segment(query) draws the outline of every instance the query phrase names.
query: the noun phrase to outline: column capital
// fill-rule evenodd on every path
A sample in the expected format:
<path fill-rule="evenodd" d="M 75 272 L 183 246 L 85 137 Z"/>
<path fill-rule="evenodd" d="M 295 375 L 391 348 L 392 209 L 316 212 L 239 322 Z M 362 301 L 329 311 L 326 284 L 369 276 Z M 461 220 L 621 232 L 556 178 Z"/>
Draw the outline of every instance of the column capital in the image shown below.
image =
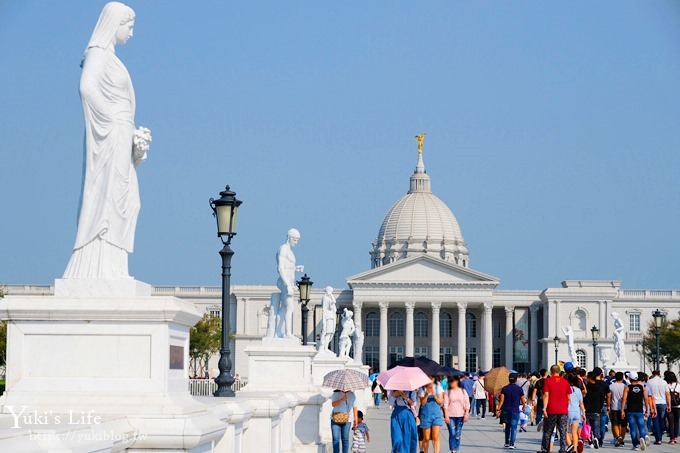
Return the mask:
<path fill-rule="evenodd" d="M 363 305 L 363 301 L 361 300 L 353 300 L 352 303 L 353 307 L 355 307 L 355 309 L 361 309 Z"/>
<path fill-rule="evenodd" d="M 493 308 L 493 302 L 491 301 L 489 302 L 484 302 L 483 306 L 485 312 L 491 312 Z"/>
<path fill-rule="evenodd" d="M 466 303 L 459 302 L 456 304 L 459 312 L 464 312 L 466 309 L 468 304 Z"/>
<path fill-rule="evenodd" d="M 386 313 L 389 307 L 389 302 L 379 302 L 379 307 L 381 312 L 385 312 Z"/>
<path fill-rule="evenodd" d="M 405 302 L 404 305 L 408 313 L 408 311 L 412 311 L 411 312 L 414 310 L 416 303 L 414 302 Z"/>
<path fill-rule="evenodd" d="M 431 306 L 433 314 L 434 312 L 439 313 L 442 303 L 440 302 L 431 302 Z"/>
<path fill-rule="evenodd" d="M 507 317 L 511 317 L 514 311 L 514 306 L 505 306 L 504 308 L 506 316 Z"/>

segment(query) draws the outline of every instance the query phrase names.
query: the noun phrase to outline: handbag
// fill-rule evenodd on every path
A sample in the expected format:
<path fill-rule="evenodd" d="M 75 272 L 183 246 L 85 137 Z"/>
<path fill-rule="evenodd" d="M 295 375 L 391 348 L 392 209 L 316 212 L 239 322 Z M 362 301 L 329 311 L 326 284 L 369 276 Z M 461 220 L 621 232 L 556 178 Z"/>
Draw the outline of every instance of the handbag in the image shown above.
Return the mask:
<path fill-rule="evenodd" d="M 581 436 L 580 436 L 582 440 L 586 441 L 591 439 L 592 433 L 591 425 L 586 422 L 585 422 L 582 427 Z"/>
<path fill-rule="evenodd" d="M 346 424 L 349 420 L 349 413 L 347 412 L 337 412 L 332 414 L 332 421 L 337 424 Z"/>
<path fill-rule="evenodd" d="M 335 412 L 331 414 L 331 418 L 334 423 L 339 424 L 345 424 L 349 422 L 349 412 Z M 346 409 L 347 407 L 348 410 L 348 404 L 346 399 L 343 403 L 344 403 Z"/>

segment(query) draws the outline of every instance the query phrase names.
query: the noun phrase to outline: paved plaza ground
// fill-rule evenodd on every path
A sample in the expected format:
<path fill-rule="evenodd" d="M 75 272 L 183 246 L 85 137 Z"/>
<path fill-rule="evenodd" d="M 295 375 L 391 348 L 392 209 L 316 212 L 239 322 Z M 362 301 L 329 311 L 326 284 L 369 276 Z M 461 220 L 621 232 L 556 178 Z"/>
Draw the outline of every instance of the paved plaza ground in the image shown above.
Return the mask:
<path fill-rule="evenodd" d="M 533 453 L 540 450 L 540 443 L 541 433 L 536 432 L 536 426 L 528 426 L 526 433 L 518 431 L 515 451 L 503 448 L 504 440 L 504 434 L 496 418 L 487 416 L 484 420 L 473 417 L 464 425 L 460 453 L 473 452 L 477 453 L 502 452 Z M 381 404 L 380 408 L 369 407 L 364 421 L 369 425 L 371 440 L 367 447 L 367 453 L 389 453 L 391 444 L 389 423 L 391 408 L 386 404 Z M 598 451 L 605 450 L 615 452 L 626 452 L 631 451 L 629 436 L 627 437 L 626 447 L 614 449 L 611 443 L 612 439 L 610 433 L 605 433 L 605 448 Z M 646 450 L 652 453 L 663 453 L 679 451 L 675 446 L 665 444 L 660 446 L 652 446 Z M 441 453 L 448 453 L 448 432 L 446 427 L 442 427 L 441 444 Z M 587 449 L 583 451 L 594 452 L 599 450 Z"/>
<path fill-rule="evenodd" d="M 471 452 L 482 453 L 491 452 L 512 451 L 504 448 L 504 434 L 497 418 L 487 416 L 484 420 L 473 417 L 464 425 L 460 453 Z M 382 404 L 379 408 L 370 407 L 367 411 L 365 421 L 370 428 L 371 440 L 367 448 L 367 453 L 389 453 L 391 444 L 389 421 L 392 409 L 386 404 Z M 526 433 L 518 432 L 515 452 L 529 452 L 533 453 L 540 449 L 540 433 L 536 432 L 536 427 L 528 426 Z M 441 453 L 448 453 L 448 432 L 445 425 L 442 429 L 441 442 Z"/>

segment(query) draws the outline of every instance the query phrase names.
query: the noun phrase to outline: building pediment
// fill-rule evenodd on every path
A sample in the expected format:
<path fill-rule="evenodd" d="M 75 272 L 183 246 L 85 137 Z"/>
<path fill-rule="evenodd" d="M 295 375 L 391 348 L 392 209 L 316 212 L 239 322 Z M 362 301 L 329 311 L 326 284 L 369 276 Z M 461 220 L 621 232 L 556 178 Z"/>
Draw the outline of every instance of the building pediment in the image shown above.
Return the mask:
<path fill-rule="evenodd" d="M 382 285 L 433 285 L 476 286 L 495 287 L 500 283 L 497 278 L 478 271 L 426 255 L 408 258 L 349 277 L 347 280 L 350 287 Z"/>

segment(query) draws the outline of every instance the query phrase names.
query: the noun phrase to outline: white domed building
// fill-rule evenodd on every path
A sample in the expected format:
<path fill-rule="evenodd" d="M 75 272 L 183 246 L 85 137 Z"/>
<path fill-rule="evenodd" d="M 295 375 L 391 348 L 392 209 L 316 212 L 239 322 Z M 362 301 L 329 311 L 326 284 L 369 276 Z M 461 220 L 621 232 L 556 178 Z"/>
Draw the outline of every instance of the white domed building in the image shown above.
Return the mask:
<path fill-rule="evenodd" d="M 355 323 L 365 334 L 362 361 L 376 370 L 383 370 L 404 356 L 423 355 L 447 365 L 471 371 L 484 370 L 501 365 L 520 371 L 530 371 L 549 366 L 556 358 L 590 368 L 594 365 L 622 369 L 613 350 L 615 312 L 623 325 L 624 355 L 629 369 L 649 370 L 651 358 L 645 355 L 639 345 L 656 309 L 672 320 L 680 315 L 680 291 L 676 289 L 622 289 L 619 280 L 565 280 L 560 287 L 521 291 L 498 290 L 499 279 L 471 268 L 470 252 L 457 219 L 447 205 L 433 193 L 420 146 L 417 165 L 410 179 L 408 192 L 397 200 L 387 212 L 370 251 L 370 270 L 347 278 L 348 289 L 334 291 L 339 307 L 353 307 Z M 271 294 L 279 290 L 272 284 L 248 285 L 232 285 L 230 318 L 234 327 L 234 373 L 247 380 L 248 360 L 245 350 L 251 345 L 260 345 L 266 332 Z M 152 295 L 178 297 L 193 302 L 201 311 L 221 316 L 221 287 L 155 286 Z M 318 302 L 323 292 L 321 285 L 313 291 L 306 337 L 309 342 L 315 342 L 321 330 L 321 314 Z M 7 285 L 9 295 L 51 296 L 53 286 Z M 213 357 L 207 370 L 190 370 L 194 374 L 217 374 L 217 357 Z M 598 328 L 597 357 L 593 354 L 592 326 Z M 294 332 L 300 331 L 300 311 L 295 309 Z M 567 345 L 565 331 L 573 332 L 571 349 Z"/>

